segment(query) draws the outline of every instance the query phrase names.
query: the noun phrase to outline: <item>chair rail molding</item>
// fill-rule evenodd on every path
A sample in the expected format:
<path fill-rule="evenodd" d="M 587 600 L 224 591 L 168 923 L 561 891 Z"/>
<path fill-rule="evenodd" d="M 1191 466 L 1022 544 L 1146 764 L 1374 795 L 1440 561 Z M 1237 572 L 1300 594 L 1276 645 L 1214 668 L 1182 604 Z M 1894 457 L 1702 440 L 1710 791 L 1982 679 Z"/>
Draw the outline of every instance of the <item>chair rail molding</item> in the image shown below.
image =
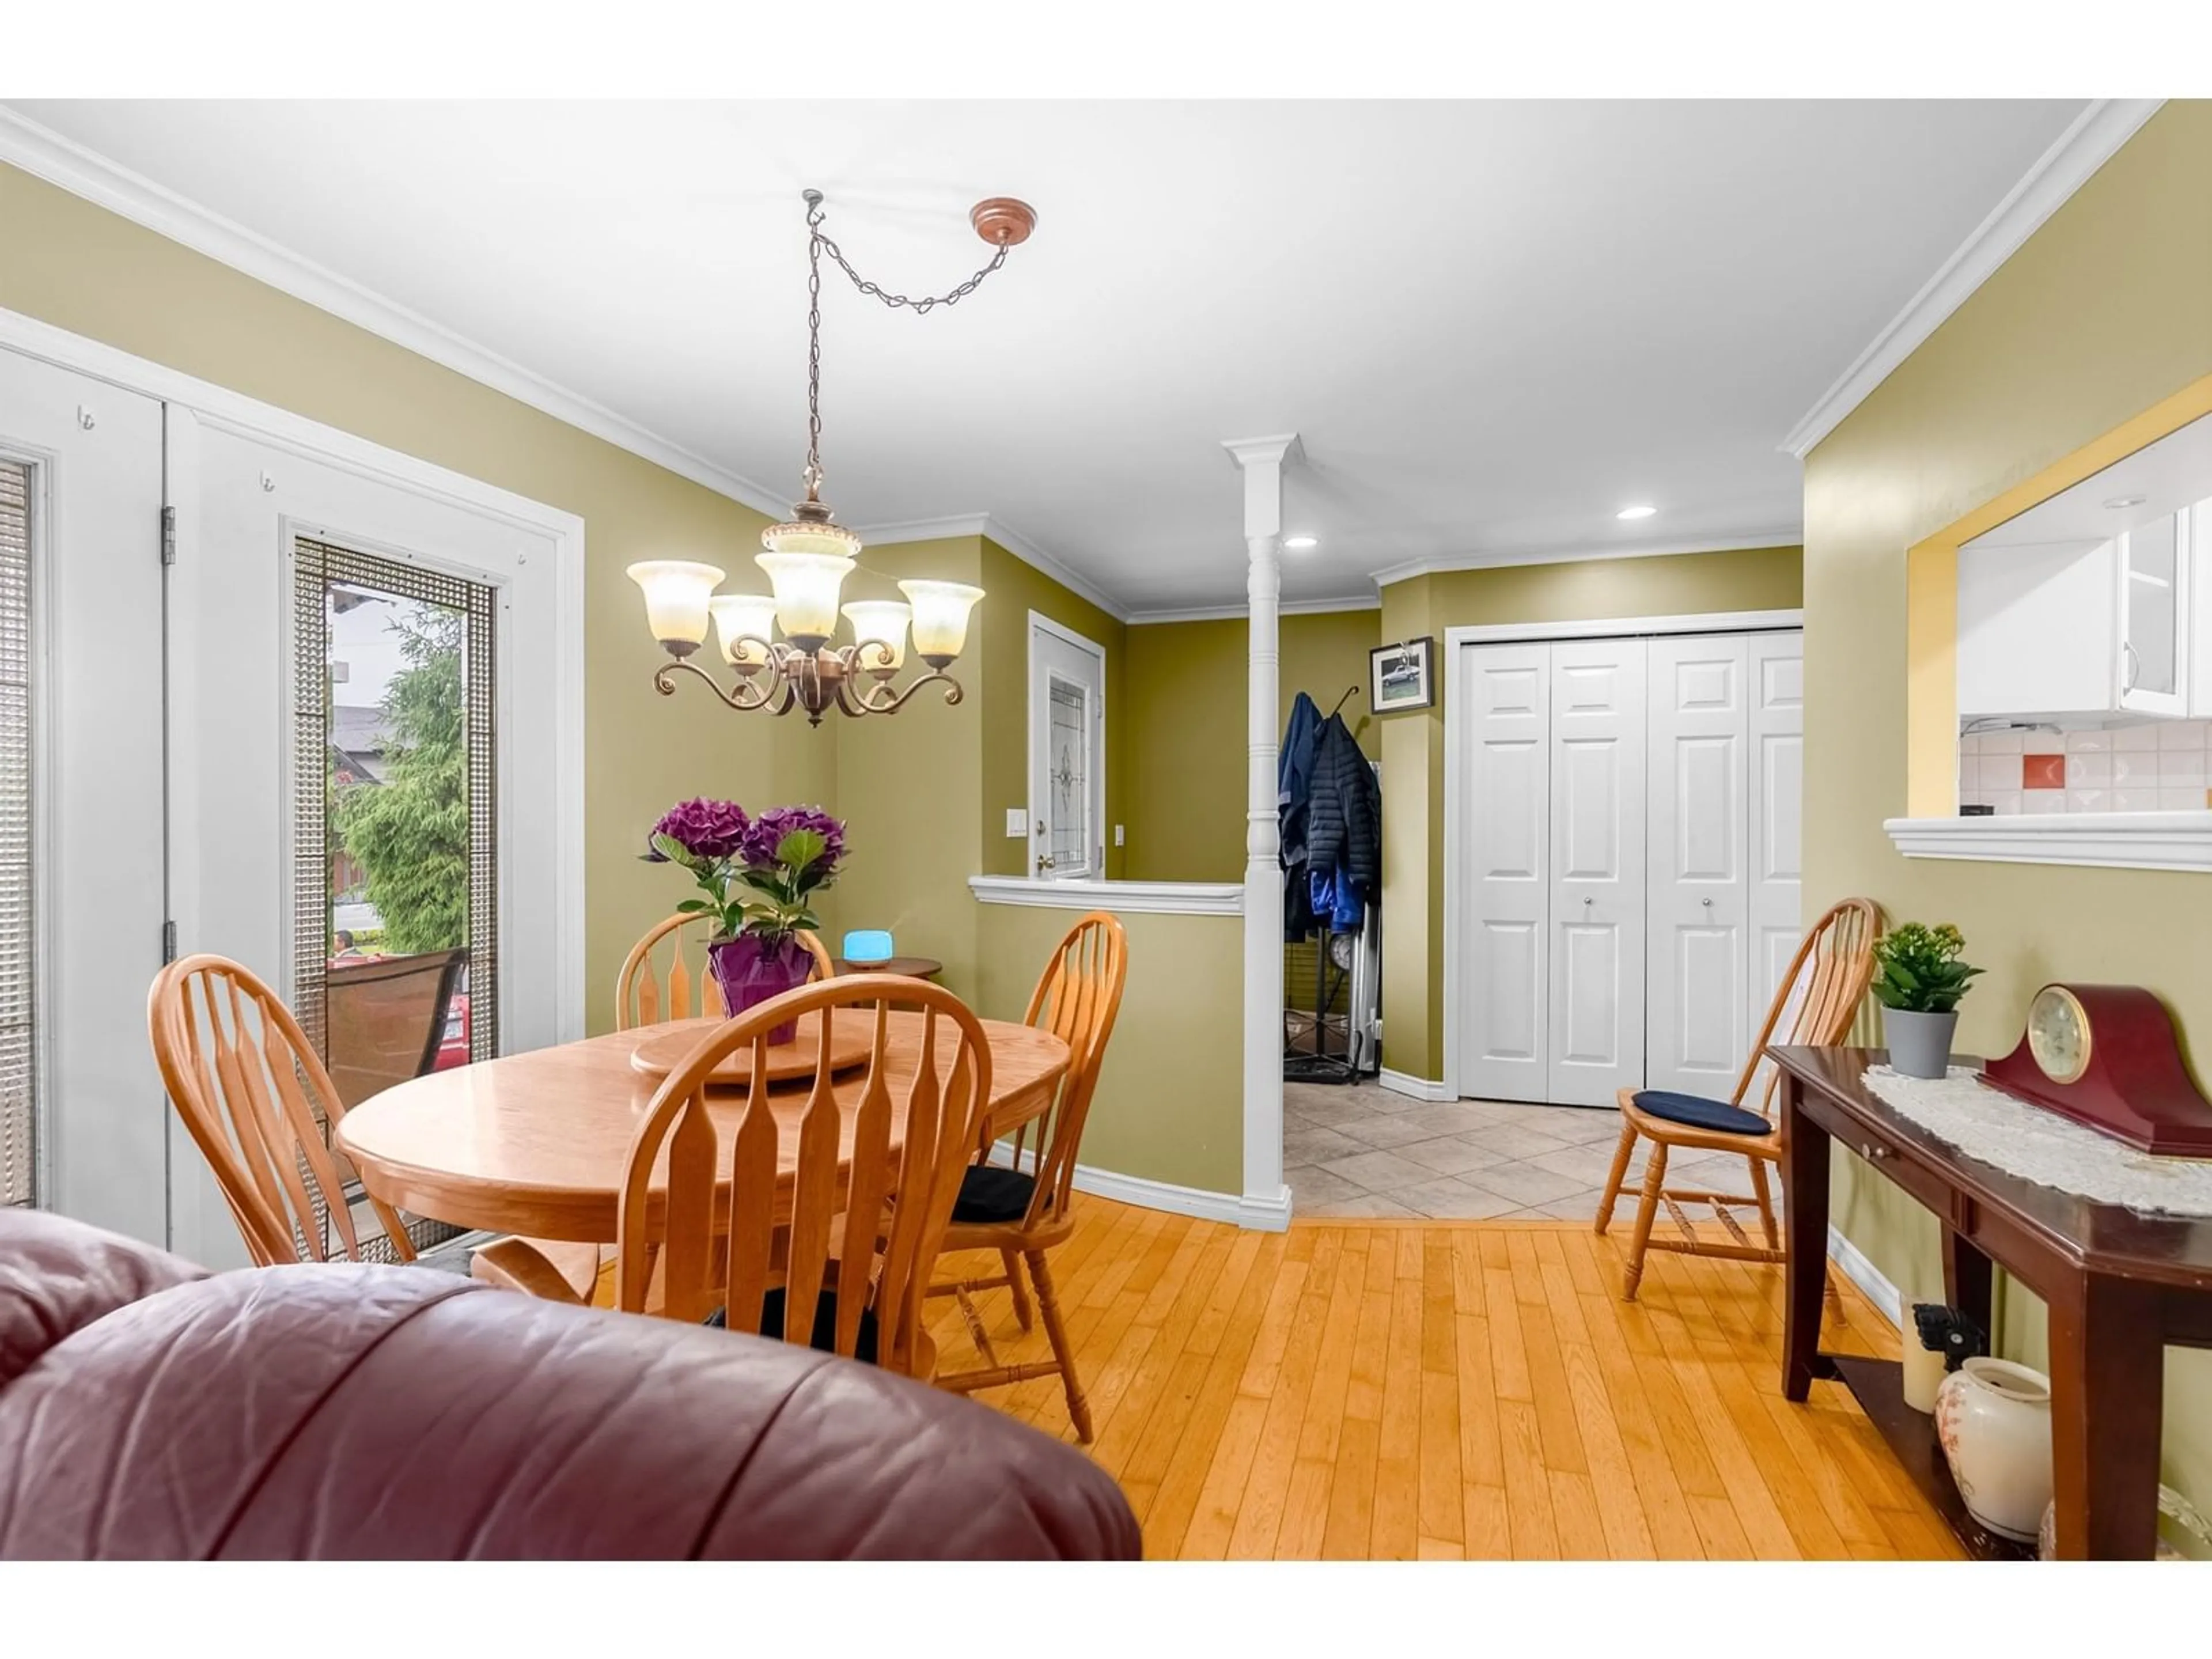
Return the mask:
<path fill-rule="evenodd" d="M 1906 857 L 2200 872 L 2212 872 L 2212 810 L 2198 811 L 1891 818 L 1882 825 L 1900 854 Z"/>
<path fill-rule="evenodd" d="M 1126 881 L 1080 878 L 1060 879 L 978 875 L 968 878 L 972 895 L 981 903 L 1087 911 L 1096 909 L 1117 913 L 1237 915 L 1243 912 L 1245 888 L 1240 884 Z"/>

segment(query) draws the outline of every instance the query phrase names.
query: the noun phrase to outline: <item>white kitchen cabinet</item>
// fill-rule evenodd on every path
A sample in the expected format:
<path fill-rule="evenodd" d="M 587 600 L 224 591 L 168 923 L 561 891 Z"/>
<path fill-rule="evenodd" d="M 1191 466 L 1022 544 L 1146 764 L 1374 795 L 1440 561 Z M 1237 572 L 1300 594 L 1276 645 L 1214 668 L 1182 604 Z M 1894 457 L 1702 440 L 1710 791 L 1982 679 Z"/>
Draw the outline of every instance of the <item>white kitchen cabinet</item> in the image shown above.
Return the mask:
<path fill-rule="evenodd" d="M 2052 716 L 2182 715 L 2191 712 L 2192 670 L 2206 630 L 2193 627 L 2193 597 L 2204 585 L 2193 581 L 2192 529 L 2203 513 L 2185 509 L 2102 541 L 2079 540 L 2028 545 L 1967 546 L 1958 556 L 1957 710 L 1961 718 Z"/>

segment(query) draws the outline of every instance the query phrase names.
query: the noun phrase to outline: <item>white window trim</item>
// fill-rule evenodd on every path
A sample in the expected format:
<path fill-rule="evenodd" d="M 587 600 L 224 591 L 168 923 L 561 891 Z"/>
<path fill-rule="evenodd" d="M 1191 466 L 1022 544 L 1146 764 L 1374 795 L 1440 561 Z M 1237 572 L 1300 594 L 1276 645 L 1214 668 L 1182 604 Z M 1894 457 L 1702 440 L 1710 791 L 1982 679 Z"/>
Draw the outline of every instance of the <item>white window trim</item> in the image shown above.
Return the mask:
<path fill-rule="evenodd" d="M 1108 658 L 1104 647 L 1035 610 L 1030 610 L 1025 637 L 1025 680 L 1024 763 L 1027 818 L 1033 830 L 1024 852 L 1024 871 L 1034 871 L 1034 826 L 1037 820 L 1037 781 L 1033 765 L 1036 746 L 1036 722 L 1042 712 L 1029 702 L 1036 684 L 1036 640 L 1041 632 L 1096 657 L 1099 665 L 1099 696 L 1097 722 L 1097 776 L 1095 792 L 1097 821 L 1092 826 L 1097 836 L 1093 867 L 1085 876 L 1071 878 L 1042 877 L 1042 880 L 1103 881 L 1108 830 L 1105 823 L 1107 735 L 1106 727 Z"/>
<path fill-rule="evenodd" d="M 360 475 L 513 520 L 555 543 L 556 792 L 559 805 L 554 825 L 558 889 L 539 899 L 556 909 L 556 1030 L 563 1042 L 584 1036 L 584 777 L 583 773 L 585 525 L 582 518 L 10 310 L 0 308 L 0 346 L 188 410 L 204 420 Z M 172 726 L 172 786 L 181 793 L 193 788 L 190 733 Z M 196 516 L 188 500 L 179 505 L 178 582 L 190 583 Z M 179 723 L 191 702 L 193 676 L 190 651 L 180 651 L 171 705 Z M 175 890 L 173 919 L 187 950 L 195 930 L 197 896 L 185 883 Z M 198 849 L 180 843 L 170 850 L 175 868 L 191 868 Z M 181 836 L 193 814 L 178 810 L 173 817 Z M 172 467 L 173 481 L 190 479 L 191 470 Z"/>
<path fill-rule="evenodd" d="M 1452 626 L 1444 629 L 1442 662 L 1445 788 L 1443 843 L 1443 1012 L 1441 1043 L 1443 1078 L 1434 1085 L 1444 1100 L 1459 1099 L 1458 1063 L 1462 943 L 1467 936 L 1466 884 L 1454 879 L 1463 863 L 1468 803 L 1456 723 L 1462 717 L 1462 677 L 1457 672 L 1457 649 L 1467 645 L 1746 632 L 1802 631 L 1804 614 L 1802 609 L 1680 614 L 1586 621 Z"/>

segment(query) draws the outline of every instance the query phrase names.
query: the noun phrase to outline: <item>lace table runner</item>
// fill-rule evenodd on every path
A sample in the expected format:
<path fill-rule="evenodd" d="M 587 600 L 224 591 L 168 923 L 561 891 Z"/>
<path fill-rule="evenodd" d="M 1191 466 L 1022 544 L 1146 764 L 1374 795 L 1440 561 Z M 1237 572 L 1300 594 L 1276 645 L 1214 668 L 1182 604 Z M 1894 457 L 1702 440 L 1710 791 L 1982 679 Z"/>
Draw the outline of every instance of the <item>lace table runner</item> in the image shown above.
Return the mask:
<path fill-rule="evenodd" d="M 1862 1079 L 1870 1092 L 1915 1124 L 1948 1142 L 1963 1153 L 2027 1180 L 2100 1203 L 2121 1206 L 2139 1212 L 2212 1217 L 2212 1160 L 2153 1156 L 1984 1084 L 1976 1071 L 1954 1066 L 1942 1080 L 1909 1078 L 1884 1065 L 1868 1068 Z"/>

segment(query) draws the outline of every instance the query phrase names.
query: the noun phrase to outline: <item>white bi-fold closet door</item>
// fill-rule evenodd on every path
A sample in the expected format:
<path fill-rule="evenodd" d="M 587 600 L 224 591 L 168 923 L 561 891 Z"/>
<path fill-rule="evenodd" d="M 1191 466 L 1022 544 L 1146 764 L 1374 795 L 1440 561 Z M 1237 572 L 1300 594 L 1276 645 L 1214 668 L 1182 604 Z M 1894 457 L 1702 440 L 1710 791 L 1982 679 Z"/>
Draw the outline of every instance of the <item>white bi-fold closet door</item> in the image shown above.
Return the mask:
<path fill-rule="evenodd" d="M 1623 1085 L 1726 1094 L 1797 936 L 1797 803 L 1802 757 L 1801 635 L 1792 632 L 1462 646 L 1459 659 L 1465 853 L 1452 878 L 1463 884 L 1457 1079 L 1462 1095 L 1583 1105 L 1609 1105 Z"/>

